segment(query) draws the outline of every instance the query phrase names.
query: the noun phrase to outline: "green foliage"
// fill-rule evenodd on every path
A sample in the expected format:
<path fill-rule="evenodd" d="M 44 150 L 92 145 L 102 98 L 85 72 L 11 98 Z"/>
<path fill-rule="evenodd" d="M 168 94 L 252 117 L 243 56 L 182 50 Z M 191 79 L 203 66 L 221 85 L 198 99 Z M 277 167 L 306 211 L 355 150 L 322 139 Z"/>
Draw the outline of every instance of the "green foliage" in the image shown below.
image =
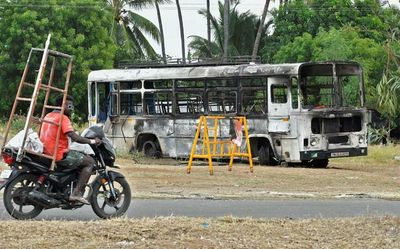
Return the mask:
<path fill-rule="evenodd" d="M 377 145 L 379 144 L 383 144 L 385 140 L 388 133 L 387 129 L 383 127 L 381 128 L 373 128 L 369 127 L 368 130 L 368 143 L 371 144 Z"/>
<path fill-rule="evenodd" d="M 389 78 L 384 74 L 381 80 L 376 87 L 377 98 L 379 98 L 378 106 L 381 114 L 385 116 L 389 121 L 390 126 L 396 126 L 394 119 L 400 115 L 400 77 L 396 76 L 392 76 Z"/>
<path fill-rule="evenodd" d="M 296 37 L 300 37 L 305 33 L 309 33 L 312 37 L 316 32 L 314 31 L 318 29 L 318 24 L 313 22 L 315 15 L 314 11 L 302 0 L 293 0 L 295 1 L 290 1 L 286 4 L 281 6 L 278 10 L 273 10 L 272 12 L 274 28 L 272 35 L 268 36 L 264 38 L 265 46 L 262 48 L 261 53 L 264 61 L 269 62 L 273 62 L 272 58 L 279 48 L 293 41 Z"/>
<path fill-rule="evenodd" d="M 20 0 L 18 1 L 8 1 L 0 6 L 0 83 L 0 91 L 4 94 L 0 101 L 0 111 L 4 116 L 9 114 L 18 84 L 30 50 L 33 46 L 42 48 L 49 32 L 53 35 L 49 48 L 74 56 L 74 67 L 69 91 L 75 99 L 77 115 L 82 116 L 87 112 L 86 84 L 88 72 L 92 70 L 112 67 L 116 48 L 109 34 L 110 21 L 112 17 L 111 9 L 107 8 L 103 0 L 35 0 Z"/>
<path fill-rule="evenodd" d="M 360 38 L 368 38 L 380 44 L 387 39 L 388 35 L 392 34 L 394 30 L 398 30 L 400 26 L 400 10 L 396 8 L 383 8 L 378 1 L 372 0 L 358 0 L 354 1 L 346 0 L 315 0 L 311 1 L 293 0 L 283 5 L 277 10 L 272 11 L 274 26 L 273 34 L 265 38 L 265 45 L 262 51 L 264 61 L 269 62 L 274 62 L 273 59 L 276 53 L 283 46 L 294 41 L 296 37 L 300 37 L 307 33 L 314 37 L 322 30 L 328 31 L 333 28 L 339 30 L 346 26 L 354 27 L 359 34 Z M 399 36 L 400 32 L 395 33 Z"/>
<path fill-rule="evenodd" d="M 12 126 L 11 126 L 9 131 L 8 140 L 14 136 L 20 131 L 24 129 L 26 118 L 23 116 L 16 115 L 12 121 Z M 0 120 L 0 134 L 2 135 L 5 133 L 8 121 L 8 119 L 2 118 Z M 38 126 L 34 124 L 31 126 L 34 131 L 36 131 L 38 130 Z"/>
<path fill-rule="evenodd" d="M 387 59 L 385 65 L 385 70 L 381 79 L 375 89 L 373 97 L 374 97 L 378 108 L 382 115 L 386 117 L 388 121 L 388 124 L 386 128 L 387 132 L 387 140 L 391 139 L 389 135 L 392 129 L 399 126 L 400 112 L 400 53 L 400 41 L 398 37 L 396 37 L 396 31 L 393 31 L 392 36 L 385 41 L 384 48 Z"/>
<path fill-rule="evenodd" d="M 283 63 L 285 62 L 290 63 L 306 61 L 311 61 L 313 56 L 314 42 L 312 35 L 308 33 L 304 33 L 303 35 L 295 38 L 293 42 L 288 43 L 288 44 L 281 47 L 274 57 L 274 61 L 277 63 Z"/>

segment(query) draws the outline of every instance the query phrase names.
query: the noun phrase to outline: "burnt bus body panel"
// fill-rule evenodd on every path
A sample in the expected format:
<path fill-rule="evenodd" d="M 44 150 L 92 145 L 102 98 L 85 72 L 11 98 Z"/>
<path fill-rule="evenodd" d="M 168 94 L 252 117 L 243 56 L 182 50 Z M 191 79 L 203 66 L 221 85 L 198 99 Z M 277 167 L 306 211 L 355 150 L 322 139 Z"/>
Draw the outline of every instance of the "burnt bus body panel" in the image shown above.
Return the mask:
<path fill-rule="evenodd" d="M 312 129 L 303 132 L 298 139 L 303 142 L 300 151 L 300 160 L 305 161 L 315 159 L 324 159 L 336 157 L 347 157 L 367 155 L 367 134 L 368 112 L 364 109 L 355 110 L 345 109 L 332 109 L 328 110 L 314 111 L 307 115 L 306 122 L 310 122 L 308 125 L 304 123 L 304 126 L 308 126 Z"/>
<path fill-rule="evenodd" d="M 297 162 L 334 157 L 366 155 L 367 151 L 367 132 L 368 114 L 364 106 L 364 90 L 361 66 L 353 62 L 324 62 L 322 63 L 305 63 L 270 65 L 189 66 L 179 67 L 125 69 L 92 71 L 89 76 L 89 120 L 91 125 L 100 123 L 117 148 L 129 151 L 142 149 L 143 138 L 157 140 L 163 156 L 170 157 L 188 157 L 191 149 L 200 115 L 224 115 L 228 119 L 220 120 L 221 132 L 217 135 L 221 139 L 229 139 L 231 126 L 229 117 L 246 114 L 253 155 L 258 157 L 257 152 L 262 143 L 268 143 L 277 161 Z M 103 120 L 99 119 L 101 111 L 100 95 L 97 89 L 104 84 L 110 88 L 105 90 L 109 106 L 115 99 L 116 107 L 109 107 L 107 112 L 111 112 L 115 109 L 117 113 Z M 353 106 L 345 101 L 346 83 L 359 84 L 357 106 Z M 317 107 L 312 103 L 317 101 L 321 91 L 325 106 Z M 128 90 L 122 87 L 127 82 L 137 86 Z M 128 101 L 135 111 L 123 105 L 123 101 Z M 134 95 L 138 95 L 139 102 L 133 103 Z"/>

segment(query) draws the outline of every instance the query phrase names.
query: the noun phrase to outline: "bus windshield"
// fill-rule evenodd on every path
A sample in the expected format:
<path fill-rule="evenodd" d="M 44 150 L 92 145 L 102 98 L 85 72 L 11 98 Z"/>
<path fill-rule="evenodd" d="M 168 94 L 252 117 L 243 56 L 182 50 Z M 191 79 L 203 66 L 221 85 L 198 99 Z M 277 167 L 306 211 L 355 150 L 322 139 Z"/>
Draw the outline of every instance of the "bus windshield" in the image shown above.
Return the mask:
<path fill-rule="evenodd" d="M 344 65 L 320 64 L 318 65 L 309 65 L 303 66 L 300 70 L 300 88 L 302 99 L 302 108 L 307 109 L 318 107 L 358 107 L 362 106 L 361 71 L 359 65 L 349 64 Z"/>

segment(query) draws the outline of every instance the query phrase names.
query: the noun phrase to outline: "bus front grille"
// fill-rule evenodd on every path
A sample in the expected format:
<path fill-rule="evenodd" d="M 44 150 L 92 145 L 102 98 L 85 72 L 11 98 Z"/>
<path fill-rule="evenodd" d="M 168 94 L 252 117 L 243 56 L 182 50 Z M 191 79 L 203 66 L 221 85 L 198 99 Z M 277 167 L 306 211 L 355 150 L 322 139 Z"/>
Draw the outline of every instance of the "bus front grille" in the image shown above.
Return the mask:
<path fill-rule="evenodd" d="M 349 137 L 347 136 L 331 136 L 333 137 L 328 137 L 328 140 L 329 144 L 348 144 L 349 140 Z"/>
<path fill-rule="evenodd" d="M 362 120 L 361 116 L 354 116 L 350 117 L 344 117 L 330 118 L 326 118 L 316 117 L 312 119 L 311 124 L 311 129 L 313 134 L 327 134 L 347 132 L 356 132 L 361 131 L 362 127 Z"/>

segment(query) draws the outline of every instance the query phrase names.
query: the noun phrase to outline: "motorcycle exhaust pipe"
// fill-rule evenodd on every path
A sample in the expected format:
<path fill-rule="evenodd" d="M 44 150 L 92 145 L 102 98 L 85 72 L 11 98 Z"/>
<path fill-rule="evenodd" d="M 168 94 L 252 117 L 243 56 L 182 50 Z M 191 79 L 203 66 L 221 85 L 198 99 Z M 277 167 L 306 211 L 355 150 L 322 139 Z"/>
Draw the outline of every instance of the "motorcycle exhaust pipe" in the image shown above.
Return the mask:
<path fill-rule="evenodd" d="M 32 190 L 32 191 L 28 193 L 29 199 L 33 202 L 46 208 L 50 208 L 59 206 L 61 203 L 61 201 L 55 199 L 48 196 L 42 192 L 36 190 Z"/>

